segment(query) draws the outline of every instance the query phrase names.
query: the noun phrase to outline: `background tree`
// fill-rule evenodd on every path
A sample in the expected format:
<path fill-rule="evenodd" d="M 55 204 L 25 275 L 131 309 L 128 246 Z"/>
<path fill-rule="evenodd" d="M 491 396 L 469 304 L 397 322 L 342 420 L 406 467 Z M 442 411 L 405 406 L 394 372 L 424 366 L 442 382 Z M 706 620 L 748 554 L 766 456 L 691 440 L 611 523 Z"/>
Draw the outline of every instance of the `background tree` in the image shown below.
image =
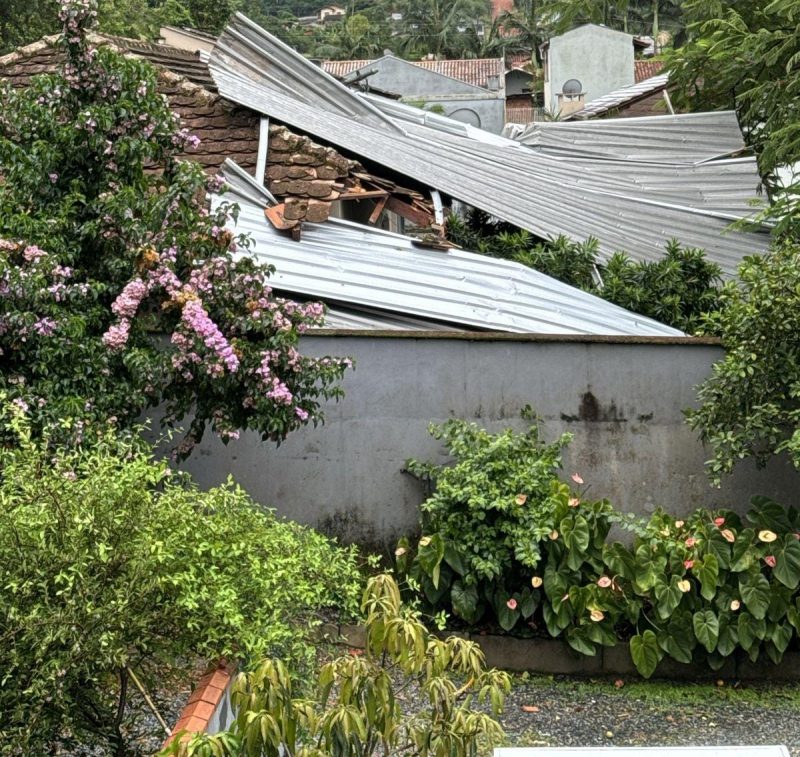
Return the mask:
<path fill-rule="evenodd" d="M 800 13 L 796 0 L 737 0 L 725 3 L 714 0 L 687 0 L 683 9 L 689 23 L 690 42 L 669 56 L 668 67 L 671 82 L 676 86 L 676 105 L 694 110 L 735 109 L 746 141 L 755 150 L 761 175 L 773 205 L 767 216 L 777 225 L 777 232 L 798 236 L 800 229 L 797 210 L 798 187 L 796 166 L 800 160 Z"/>
<path fill-rule="evenodd" d="M 443 58 L 474 57 L 476 35 L 467 31 L 477 23 L 488 17 L 489 7 L 487 0 L 456 0 L 449 2 L 442 0 L 403 0 L 397 9 L 403 14 L 399 35 L 403 53 L 410 59 L 420 58 L 430 54 Z"/>

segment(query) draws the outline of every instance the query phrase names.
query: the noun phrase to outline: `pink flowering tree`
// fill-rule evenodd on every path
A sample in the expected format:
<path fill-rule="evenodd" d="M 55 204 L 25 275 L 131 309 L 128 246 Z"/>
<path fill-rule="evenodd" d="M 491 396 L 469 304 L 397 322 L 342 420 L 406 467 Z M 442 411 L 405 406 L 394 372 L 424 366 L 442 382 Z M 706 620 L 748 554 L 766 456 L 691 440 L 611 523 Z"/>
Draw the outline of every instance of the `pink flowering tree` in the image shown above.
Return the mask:
<path fill-rule="evenodd" d="M 320 401 L 341 394 L 338 383 L 349 361 L 333 358 L 311 358 L 298 353 L 299 334 L 325 318 L 320 303 L 298 303 L 275 297 L 267 281 L 272 269 L 243 255 L 249 240 L 228 230 L 237 207 L 223 204 L 218 211 L 208 211 L 206 193 L 225 191 L 219 178 L 207 176 L 197 164 L 177 158 L 198 145 L 157 90 L 157 73 L 147 62 L 125 58 L 104 46 L 93 47 L 88 33 L 96 17 L 96 0 L 61 0 L 63 67 L 59 73 L 37 77 L 30 87 L 16 90 L 0 83 L 0 361 L 0 391 L 28 414 L 35 429 L 58 428 L 76 442 L 100 419 L 129 424 L 148 408 L 163 404 L 169 424 L 192 418 L 177 454 L 187 455 L 209 426 L 226 441 L 247 427 L 276 442 L 304 424 L 321 421 Z"/>

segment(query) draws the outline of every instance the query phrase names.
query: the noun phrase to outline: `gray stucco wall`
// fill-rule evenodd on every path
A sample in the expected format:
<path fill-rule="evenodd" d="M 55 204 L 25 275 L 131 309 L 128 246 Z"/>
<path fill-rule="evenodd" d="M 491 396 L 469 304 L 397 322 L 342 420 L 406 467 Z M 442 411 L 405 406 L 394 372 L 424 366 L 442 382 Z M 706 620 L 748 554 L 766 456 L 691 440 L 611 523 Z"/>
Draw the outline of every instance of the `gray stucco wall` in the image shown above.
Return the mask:
<path fill-rule="evenodd" d="M 386 56 L 368 65 L 364 70 L 378 69 L 367 80 L 368 84 L 375 88 L 401 95 L 403 101 L 417 103 L 423 100 L 425 109 L 435 105 L 441 105 L 445 115 L 495 133 L 500 133 L 504 125 L 505 85 L 503 76 L 498 83 L 499 90 L 492 91 L 416 66 L 412 63 L 390 56 Z"/>
<path fill-rule="evenodd" d="M 747 463 L 719 491 L 709 487 L 702 464 L 709 456 L 683 421 L 682 410 L 694 403 L 694 387 L 709 374 L 712 363 L 722 355 L 720 347 L 693 340 L 655 342 L 508 338 L 407 338 L 395 336 L 316 336 L 303 338 L 302 350 L 310 354 L 350 355 L 357 366 L 345 379 L 346 399 L 327 408 L 326 425 L 297 431 L 278 448 L 248 436 L 226 446 L 209 438 L 185 465 L 204 486 L 217 484 L 231 474 L 260 502 L 273 506 L 283 515 L 328 530 L 344 538 L 379 545 L 415 528 L 421 495 L 418 483 L 402 472 L 407 457 L 443 460 L 441 446 L 427 434 L 428 423 L 454 417 L 472 419 L 493 430 L 526 427 L 518 412 L 528 403 L 542 416 L 544 436 L 550 441 L 566 430 L 576 435 L 565 457 L 564 476 L 578 471 L 589 486 L 589 497 L 609 497 L 620 509 L 647 514 L 660 504 L 679 516 L 698 506 L 729 506 L 742 511 L 755 493 L 768 494 L 788 505 L 797 503 L 798 474 L 783 460 L 762 472 Z"/>
<path fill-rule="evenodd" d="M 561 92 L 563 84 L 570 79 L 578 79 L 582 84 L 585 95 L 584 105 L 614 90 L 634 84 L 634 62 L 633 37 L 628 34 L 589 23 L 549 40 L 548 59 L 548 79 L 545 85 L 545 104 L 553 113 L 558 110 L 557 94 Z"/>

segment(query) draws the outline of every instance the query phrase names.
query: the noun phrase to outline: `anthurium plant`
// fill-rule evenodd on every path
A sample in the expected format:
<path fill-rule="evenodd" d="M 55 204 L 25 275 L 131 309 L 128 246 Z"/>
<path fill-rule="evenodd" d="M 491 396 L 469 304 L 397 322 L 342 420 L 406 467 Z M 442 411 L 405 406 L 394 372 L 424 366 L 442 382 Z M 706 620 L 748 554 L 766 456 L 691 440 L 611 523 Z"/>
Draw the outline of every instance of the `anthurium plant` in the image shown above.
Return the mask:
<path fill-rule="evenodd" d="M 800 630 L 800 513 L 758 496 L 744 519 L 732 511 L 700 509 L 681 519 L 659 509 L 647 522 L 617 513 L 608 501 L 587 498 L 588 488 L 579 473 L 572 473 L 572 487 L 558 479 L 562 448 L 571 441 L 567 434 L 550 445 L 542 441 L 535 425 L 520 434 L 509 430 L 494 434 L 458 419 L 431 429 L 444 442 L 455 462 L 442 466 L 411 461 L 407 467 L 430 484 L 433 491 L 422 506 L 420 540 L 401 539 L 395 552 L 398 571 L 415 593 L 434 610 L 446 612 L 469 625 L 495 625 L 507 632 L 543 633 L 565 639 L 577 652 L 594 656 L 600 647 L 628 641 L 633 661 L 641 674 L 649 678 L 665 656 L 684 663 L 706 661 L 714 670 L 739 649 L 754 662 L 764 655 L 777 664 Z M 614 523 L 634 532 L 633 544 L 608 541 L 608 533 Z"/>

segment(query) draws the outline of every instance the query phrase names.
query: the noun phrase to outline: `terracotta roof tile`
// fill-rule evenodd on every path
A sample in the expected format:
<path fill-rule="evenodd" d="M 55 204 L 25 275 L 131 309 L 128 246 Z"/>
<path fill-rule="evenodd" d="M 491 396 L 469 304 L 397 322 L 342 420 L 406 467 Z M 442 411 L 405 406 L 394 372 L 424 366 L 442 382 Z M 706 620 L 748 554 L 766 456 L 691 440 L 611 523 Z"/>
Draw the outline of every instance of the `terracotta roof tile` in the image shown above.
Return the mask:
<path fill-rule="evenodd" d="M 498 76 L 498 81 L 502 82 L 505 71 L 504 61 L 500 58 L 486 58 L 484 59 L 426 60 L 416 61 L 408 61 L 415 65 L 478 87 L 487 88 L 489 76 Z M 359 60 L 331 61 L 322 61 L 321 66 L 326 72 L 337 78 L 341 78 L 356 70 L 375 62 L 374 60 Z"/>
<path fill-rule="evenodd" d="M 634 66 L 635 84 L 653 77 L 660 73 L 664 65 L 662 61 L 650 60 L 634 60 Z"/>

